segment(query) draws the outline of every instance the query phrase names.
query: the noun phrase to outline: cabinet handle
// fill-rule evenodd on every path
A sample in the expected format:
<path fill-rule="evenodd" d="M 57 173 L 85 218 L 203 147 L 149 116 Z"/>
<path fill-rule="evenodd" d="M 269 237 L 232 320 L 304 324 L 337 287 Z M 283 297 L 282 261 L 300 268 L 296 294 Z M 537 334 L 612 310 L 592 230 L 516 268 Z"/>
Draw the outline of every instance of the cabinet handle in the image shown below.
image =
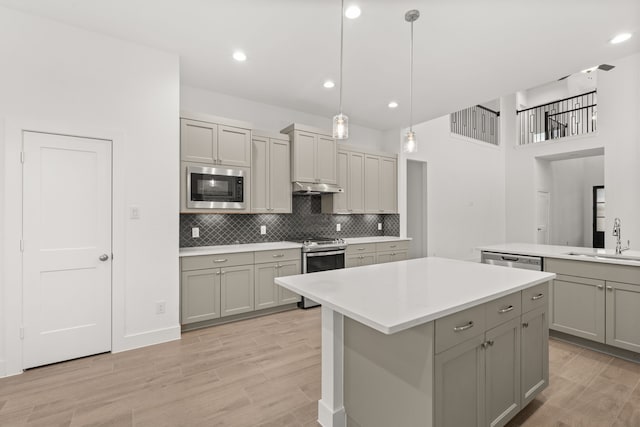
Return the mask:
<path fill-rule="evenodd" d="M 482 342 L 484 343 L 480 343 L 482 344 L 480 345 L 482 349 L 486 349 L 487 348 L 487 344 L 486 342 Z"/>
<path fill-rule="evenodd" d="M 225 273 L 225 271 L 221 271 L 221 275 L 224 275 Z"/>
<path fill-rule="evenodd" d="M 493 346 L 494 345 L 494 341 L 492 340 L 488 340 L 487 343 L 489 346 Z"/>
<path fill-rule="evenodd" d="M 215 263 L 219 263 L 226 262 L 229 260 L 227 259 L 214 259 L 213 262 Z"/>
<path fill-rule="evenodd" d="M 597 289 L 601 290 L 604 289 L 604 285 L 597 285 Z"/>
<path fill-rule="evenodd" d="M 219 275 L 222 273 L 219 271 L 218 271 L 214 274 Z"/>
<path fill-rule="evenodd" d="M 274 258 L 279 258 L 284 257 L 284 254 L 275 254 L 271 256 Z"/>
<path fill-rule="evenodd" d="M 396 245 L 391 245 L 388 247 L 392 248 L 396 248 L 398 246 Z"/>
<path fill-rule="evenodd" d="M 612 290 L 613 292 L 613 288 L 611 286 L 607 286 L 607 290 L 611 292 Z"/>
<path fill-rule="evenodd" d="M 393 252 L 389 255 L 393 256 L 398 255 L 394 252 Z"/>
<path fill-rule="evenodd" d="M 364 259 L 364 256 L 360 255 L 362 256 L 357 257 L 360 259 Z"/>
<path fill-rule="evenodd" d="M 528 328 L 529 324 L 528 322 L 524 322 L 522 325 L 523 328 Z"/>
<path fill-rule="evenodd" d="M 366 249 L 362 247 L 359 248 L 355 248 L 359 251 L 362 251 Z"/>
<path fill-rule="evenodd" d="M 453 328 L 454 332 L 459 332 L 464 331 L 473 327 L 474 326 L 474 322 L 473 321 L 469 321 L 466 325 L 458 326 L 457 326 Z"/>
<path fill-rule="evenodd" d="M 514 308 L 514 306 L 512 305 L 508 305 L 510 306 L 498 310 L 499 313 L 501 314 L 509 312 L 513 310 Z"/>
<path fill-rule="evenodd" d="M 543 298 L 544 294 L 541 293 L 531 297 L 531 300 L 535 300 L 533 301 Z"/>

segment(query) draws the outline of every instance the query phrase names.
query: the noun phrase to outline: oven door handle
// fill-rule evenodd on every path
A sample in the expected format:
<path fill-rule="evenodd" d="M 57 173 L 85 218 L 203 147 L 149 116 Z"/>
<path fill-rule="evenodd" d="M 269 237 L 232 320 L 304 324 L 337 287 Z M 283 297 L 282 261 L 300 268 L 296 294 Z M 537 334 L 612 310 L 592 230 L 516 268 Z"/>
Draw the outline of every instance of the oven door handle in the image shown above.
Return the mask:
<path fill-rule="evenodd" d="M 325 256 L 338 255 L 345 254 L 345 250 L 336 250 L 338 251 L 333 251 L 315 252 L 311 252 L 305 253 L 306 258 L 315 257 Z"/>

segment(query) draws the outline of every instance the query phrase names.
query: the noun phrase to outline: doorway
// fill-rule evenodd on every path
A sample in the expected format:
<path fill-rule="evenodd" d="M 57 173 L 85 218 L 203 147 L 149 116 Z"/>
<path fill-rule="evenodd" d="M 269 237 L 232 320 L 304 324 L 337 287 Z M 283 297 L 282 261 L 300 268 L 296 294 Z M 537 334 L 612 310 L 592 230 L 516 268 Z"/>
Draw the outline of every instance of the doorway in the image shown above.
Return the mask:
<path fill-rule="evenodd" d="M 412 238 L 409 253 L 409 258 L 419 258 L 427 256 L 427 162 L 412 160 L 407 160 L 407 236 Z"/>
<path fill-rule="evenodd" d="M 23 369 L 109 351 L 111 350 L 111 309 L 112 199 L 112 141 L 26 131 L 22 133 L 24 158 L 22 167 L 23 183 L 23 284 Z"/>
<path fill-rule="evenodd" d="M 605 218 L 605 190 L 603 184 L 598 186 L 593 186 L 592 196 L 593 214 L 592 228 L 593 242 L 593 248 L 604 248 L 605 240 L 604 226 Z"/>
<path fill-rule="evenodd" d="M 549 244 L 549 228 L 550 206 L 550 196 L 549 192 L 542 191 L 538 191 L 537 198 L 537 217 L 536 244 Z"/>

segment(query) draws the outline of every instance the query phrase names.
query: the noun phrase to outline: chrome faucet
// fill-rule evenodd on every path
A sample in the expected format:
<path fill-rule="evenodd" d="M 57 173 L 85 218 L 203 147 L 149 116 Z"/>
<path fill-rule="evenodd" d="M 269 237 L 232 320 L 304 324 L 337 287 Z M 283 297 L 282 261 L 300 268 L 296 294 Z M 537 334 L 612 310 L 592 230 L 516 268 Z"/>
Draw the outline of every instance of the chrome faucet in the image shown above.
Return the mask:
<path fill-rule="evenodd" d="M 613 231 L 612 235 L 617 237 L 616 242 L 615 254 L 620 254 L 624 251 L 630 249 L 630 242 L 628 239 L 627 243 L 627 247 L 623 248 L 622 249 L 621 242 L 621 222 L 620 218 L 615 218 L 614 220 L 614 224 Z"/>

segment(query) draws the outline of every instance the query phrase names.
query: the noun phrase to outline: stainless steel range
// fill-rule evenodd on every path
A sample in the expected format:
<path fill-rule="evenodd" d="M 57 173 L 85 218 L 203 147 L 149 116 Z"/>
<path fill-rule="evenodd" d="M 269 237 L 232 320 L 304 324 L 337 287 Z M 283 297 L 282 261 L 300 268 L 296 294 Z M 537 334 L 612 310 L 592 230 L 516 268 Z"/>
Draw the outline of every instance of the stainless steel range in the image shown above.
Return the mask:
<path fill-rule="evenodd" d="M 345 268 L 345 251 L 347 244 L 343 239 L 320 238 L 309 238 L 299 241 L 303 244 L 302 251 L 302 270 L 303 274 L 339 269 Z M 301 302 L 298 303 L 299 307 L 304 308 L 308 308 L 318 306 L 318 303 L 310 299 L 303 297 Z"/>

